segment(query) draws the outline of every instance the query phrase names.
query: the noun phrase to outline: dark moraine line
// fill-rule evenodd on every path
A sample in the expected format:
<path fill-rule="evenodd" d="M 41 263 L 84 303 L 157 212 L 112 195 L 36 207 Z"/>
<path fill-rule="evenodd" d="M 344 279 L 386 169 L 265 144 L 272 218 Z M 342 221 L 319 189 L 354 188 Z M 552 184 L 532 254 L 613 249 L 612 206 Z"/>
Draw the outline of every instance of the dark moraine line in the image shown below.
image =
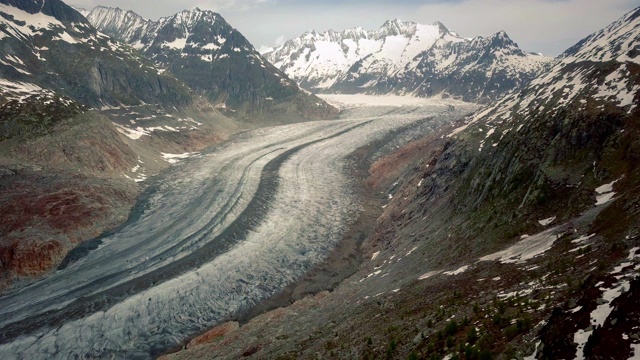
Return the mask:
<path fill-rule="evenodd" d="M 56 327 L 68 322 L 82 318 L 92 313 L 105 310 L 128 297 L 150 288 L 205 264 L 226 252 L 234 245 L 246 237 L 250 230 L 261 222 L 268 213 L 269 206 L 276 194 L 279 182 L 279 171 L 283 163 L 291 156 L 302 149 L 317 143 L 340 136 L 371 122 L 367 121 L 348 128 L 330 136 L 299 145 L 281 154 L 266 164 L 262 172 L 260 181 L 255 195 L 246 208 L 223 232 L 196 251 L 163 267 L 152 271 L 140 277 L 76 300 L 61 309 L 51 310 L 7 325 L 0 329 L 0 344 L 8 343 L 25 334 L 31 333 L 43 327 Z M 109 278 L 119 274 L 112 274 Z"/>
<path fill-rule="evenodd" d="M 103 240 L 122 231 L 128 226 L 138 221 L 142 215 L 151 205 L 148 200 L 159 191 L 158 184 L 153 183 L 147 188 L 131 211 L 128 220 L 113 230 L 108 231 L 96 238 L 83 242 L 67 254 L 57 269 L 62 270 L 86 256 L 103 244 Z M 182 240 L 160 254 L 148 259 L 151 260 L 170 255 L 171 251 L 180 247 L 191 240 L 196 237 L 202 238 L 203 236 L 210 235 L 213 226 L 228 215 L 232 211 L 239 200 L 237 196 L 235 202 L 226 208 L 227 210 L 215 215 L 204 227 L 193 234 Z M 276 148 L 251 162 L 245 169 L 244 173 L 235 190 L 233 195 L 237 194 L 242 186 L 242 179 L 248 176 L 249 168 L 264 157 L 284 148 Z M 187 217 L 199 207 L 205 199 L 201 197 L 194 200 L 193 206 L 187 210 L 187 213 L 181 214 L 183 218 Z M 154 233 L 150 236 L 156 237 L 174 229 L 172 227 L 181 221 L 178 219 L 159 233 Z M 262 150 L 274 145 L 268 145 L 257 150 Z M 123 273 L 120 272 L 112 275 L 119 275 Z M 103 280 L 108 278 L 102 278 L 95 281 Z"/>

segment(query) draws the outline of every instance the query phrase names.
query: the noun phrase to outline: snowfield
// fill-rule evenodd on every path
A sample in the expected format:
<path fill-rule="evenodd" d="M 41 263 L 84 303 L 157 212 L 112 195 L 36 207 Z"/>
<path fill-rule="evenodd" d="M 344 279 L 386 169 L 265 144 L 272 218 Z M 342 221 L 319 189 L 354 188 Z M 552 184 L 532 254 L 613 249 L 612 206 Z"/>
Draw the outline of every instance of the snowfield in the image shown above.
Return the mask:
<path fill-rule="evenodd" d="M 349 109 L 345 118 L 333 121 L 318 121 L 261 129 L 243 133 L 215 149 L 187 158 L 187 154 L 165 154 L 168 160 L 182 160 L 167 173 L 150 181 L 149 188 L 132 213 L 131 220 L 115 233 L 102 238 L 95 249 L 43 280 L 0 297 L 0 359 L 60 359 L 94 357 L 119 358 L 150 358 L 171 347 L 190 335 L 233 317 L 260 301 L 278 292 L 321 261 L 340 240 L 360 209 L 359 199 L 355 196 L 346 158 L 357 148 L 413 127 L 446 118 L 454 121 L 475 106 L 440 100 L 419 106 L 414 99 L 403 99 L 413 106 L 376 109 L 361 106 L 361 98 L 354 104 L 341 99 Z"/>

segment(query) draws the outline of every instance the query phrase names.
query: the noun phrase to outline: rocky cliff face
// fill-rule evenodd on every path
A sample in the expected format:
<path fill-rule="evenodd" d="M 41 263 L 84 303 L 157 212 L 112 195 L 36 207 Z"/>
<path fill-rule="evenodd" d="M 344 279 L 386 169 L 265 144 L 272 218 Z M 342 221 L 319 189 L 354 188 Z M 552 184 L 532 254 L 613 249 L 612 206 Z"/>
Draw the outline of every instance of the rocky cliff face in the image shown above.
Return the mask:
<path fill-rule="evenodd" d="M 342 32 L 329 31 L 323 33 L 309 32 L 265 53 L 265 57 L 302 86 L 314 91 L 347 93 L 398 94 L 409 94 L 426 97 L 440 95 L 457 97 L 467 101 L 486 101 L 496 99 L 528 81 L 552 62 L 551 58 L 522 51 L 503 31 L 487 38 L 478 37 L 471 39 L 464 39 L 438 22 L 428 25 L 395 20 L 386 22 L 378 31 L 366 31 L 361 28 L 349 29 Z"/>
<path fill-rule="evenodd" d="M 324 355 L 334 358 L 484 358 L 637 358 L 638 340 L 635 332 L 640 323 L 636 307 L 629 301 L 640 292 L 637 278 L 640 267 L 640 133 L 639 122 L 640 78 L 639 74 L 640 7 L 599 32 L 589 36 L 561 56 L 559 62 L 517 92 L 467 118 L 464 123 L 406 147 L 372 167 L 372 182 L 391 197 L 371 237 L 362 244 L 366 260 L 358 272 L 332 292 L 259 316 L 221 341 L 185 351 L 169 358 L 213 356 L 231 358 L 253 353 L 263 357 Z M 388 171 L 402 174 L 395 182 L 386 177 Z"/>
<path fill-rule="evenodd" d="M 133 105 L 143 103 L 161 103 L 173 106 L 185 106 L 191 102 L 190 90 L 174 78 L 163 74 L 152 64 L 130 49 L 101 34 L 79 13 L 59 0 L 34 0 L 22 1 L 2 0 L 0 4 L 0 45 L 0 78 L 4 79 L 0 85 L 0 93 L 9 91 L 11 87 L 52 89 L 87 106 L 99 108 L 106 105 Z"/>
<path fill-rule="evenodd" d="M 190 11 L 184 11 L 156 22 L 145 20 L 134 13 L 110 8 L 98 7 L 90 12 L 88 19 L 101 31 L 138 49 L 158 67 L 173 74 L 196 92 L 204 95 L 222 109 L 241 116 L 261 114 L 285 121 L 307 118 L 331 118 L 337 114 L 336 110 L 315 96 L 304 92 L 282 72 L 274 67 L 261 56 L 242 34 L 231 26 L 217 13 L 197 9 Z"/>

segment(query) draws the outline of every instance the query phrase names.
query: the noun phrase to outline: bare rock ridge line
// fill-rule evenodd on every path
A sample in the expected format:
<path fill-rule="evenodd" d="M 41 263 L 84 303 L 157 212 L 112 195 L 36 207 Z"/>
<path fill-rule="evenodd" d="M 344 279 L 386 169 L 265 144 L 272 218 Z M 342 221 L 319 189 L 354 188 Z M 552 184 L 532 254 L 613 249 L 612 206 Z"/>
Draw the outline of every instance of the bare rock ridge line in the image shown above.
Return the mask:
<path fill-rule="evenodd" d="M 201 266 L 220 254 L 225 252 L 238 241 L 244 238 L 249 231 L 261 221 L 267 212 L 277 189 L 279 181 L 278 172 L 283 163 L 292 155 L 304 148 L 323 141 L 340 136 L 368 123 L 364 122 L 353 126 L 327 137 L 317 139 L 287 150 L 272 160 L 264 167 L 256 194 L 243 212 L 219 235 L 209 241 L 196 251 L 166 266 L 148 273 L 143 276 L 112 287 L 107 290 L 86 296 L 67 305 L 62 309 L 48 312 L 4 326 L 0 330 L 2 337 L 0 344 L 10 342 L 25 331 L 31 332 L 41 327 L 55 326 L 66 321 L 78 319 L 96 311 L 101 311 L 124 299 L 152 286 L 158 285 L 167 279 L 171 279 L 187 271 Z M 94 283 L 104 283 L 129 271 L 121 273 L 111 274 L 107 277 L 95 279 Z M 180 247 L 179 243 L 173 247 Z"/>

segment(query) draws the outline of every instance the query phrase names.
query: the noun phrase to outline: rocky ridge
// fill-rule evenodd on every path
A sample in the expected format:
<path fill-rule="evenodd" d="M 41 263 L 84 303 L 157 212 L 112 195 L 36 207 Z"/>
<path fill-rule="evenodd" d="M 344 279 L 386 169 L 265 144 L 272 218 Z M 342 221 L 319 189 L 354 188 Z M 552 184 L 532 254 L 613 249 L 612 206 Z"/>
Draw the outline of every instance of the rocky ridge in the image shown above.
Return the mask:
<path fill-rule="evenodd" d="M 97 7 L 88 14 L 87 19 L 101 31 L 139 50 L 158 67 L 173 74 L 197 93 L 204 95 L 222 110 L 248 119 L 257 115 L 267 115 L 281 122 L 313 118 L 331 118 L 337 114 L 336 110 L 318 98 L 303 91 L 283 73 L 263 58 L 241 33 L 228 24 L 221 15 L 210 11 L 197 9 L 184 11 L 161 19 L 156 22 L 144 19 L 135 13 L 112 8 Z"/>
<path fill-rule="evenodd" d="M 419 96 L 453 96 L 468 101 L 484 102 L 498 98 L 528 81 L 554 60 L 548 57 L 523 51 L 502 31 L 487 38 L 479 37 L 466 39 L 451 31 L 439 22 L 429 25 L 393 20 L 385 23 L 378 31 L 366 31 L 361 28 L 348 29 L 341 32 L 331 31 L 320 33 L 308 32 L 277 47 L 266 51 L 263 55 L 302 86 L 310 90 L 329 93 L 408 94 Z"/>

